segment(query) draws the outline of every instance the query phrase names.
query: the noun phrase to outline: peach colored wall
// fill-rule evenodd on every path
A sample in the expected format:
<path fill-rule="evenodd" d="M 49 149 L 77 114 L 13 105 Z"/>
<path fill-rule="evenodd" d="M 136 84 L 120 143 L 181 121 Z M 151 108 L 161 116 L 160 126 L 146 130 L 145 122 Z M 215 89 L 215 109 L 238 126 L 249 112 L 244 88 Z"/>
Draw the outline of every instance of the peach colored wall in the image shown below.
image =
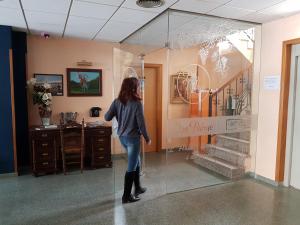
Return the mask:
<path fill-rule="evenodd" d="M 188 144 L 188 138 L 167 140 L 167 118 L 171 119 L 174 118 L 181 118 L 188 117 L 190 112 L 190 106 L 187 104 L 169 104 L 170 92 L 168 84 L 169 84 L 172 75 L 176 74 L 179 70 L 183 70 L 185 65 L 192 63 L 197 63 L 198 59 L 198 48 L 188 48 L 190 49 L 178 50 L 173 50 L 168 53 L 169 49 L 163 49 L 153 52 L 145 57 L 145 63 L 152 63 L 163 64 L 163 75 L 162 108 L 162 114 L 163 112 L 162 121 L 162 148 L 168 148 L 177 147 L 185 145 L 186 147 Z M 167 60 L 169 56 L 169 61 Z"/>
<path fill-rule="evenodd" d="M 256 165 L 256 174 L 263 176 L 275 181 L 276 154 L 277 148 L 277 136 L 280 94 L 280 90 L 271 91 L 263 89 L 263 81 L 265 76 L 272 75 L 281 75 L 282 47 L 282 43 L 283 41 L 300 37 L 300 14 L 299 14 L 286 18 L 270 22 L 262 25 L 262 36 L 261 59 L 260 85 L 259 102 L 259 115 L 258 119 L 257 142 Z"/>
<path fill-rule="evenodd" d="M 59 122 L 59 118 L 58 116 L 60 112 L 75 111 L 79 113 L 79 119 L 84 117 L 86 121 L 92 121 L 97 119 L 89 117 L 89 109 L 93 106 L 100 106 L 103 110 L 100 119 L 103 119 L 104 112 L 106 112 L 112 100 L 113 96 L 112 86 L 113 80 L 113 47 L 119 46 L 119 44 L 90 41 L 75 39 L 57 39 L 55 38 L 45 39 L 38 36 L 28 36 L 28 52 L 27 56 L 28 60 L 28 78 L 32 77 L 34 73 L 63 74 L 64 78 L 64 97 L 54 96 L 53 99 L 53 118 L 54 122 Z M 76 63 L 82 60 L 92 61 L 93 66 L 88 68 L 102 69 L 103 76 L 102 79 L 103 96 L 99 97 L 68 97 L 67 94 L 66 68 L 75 68 L 77 67 Z M 41 123 L 37 112 L 37 107 L 30 104 L 29 109 L 29 125 L 36 125 Z"/>

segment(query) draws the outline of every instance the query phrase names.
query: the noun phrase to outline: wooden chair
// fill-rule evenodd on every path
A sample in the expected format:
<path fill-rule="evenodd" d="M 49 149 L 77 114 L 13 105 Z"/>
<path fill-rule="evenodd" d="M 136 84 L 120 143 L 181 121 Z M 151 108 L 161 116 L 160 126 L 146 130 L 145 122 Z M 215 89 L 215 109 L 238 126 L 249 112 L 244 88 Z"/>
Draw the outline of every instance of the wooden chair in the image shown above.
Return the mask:
<path fill-rule="evenodd" d="M 82 173 L 84 165 L 83 166 L 84 158 L 84 145 L 85 147 L 84 140 L 85 140 L 84 133 L 84 121 L 83 119 L 81 124 L 75 122 L 64 124 L 61 123 L 60 130 L 61 145 L 61 149 L 63 165 L 63 171 L 66 176 L 66 165 L 69 164 L 78 164 L 78 158 L 79 157 L 75 158 L 75 156 L 80 156 L 80 165 L 81 173 Z M 77 161 L 70 161 L 70 160 L 77 159 Z"/>

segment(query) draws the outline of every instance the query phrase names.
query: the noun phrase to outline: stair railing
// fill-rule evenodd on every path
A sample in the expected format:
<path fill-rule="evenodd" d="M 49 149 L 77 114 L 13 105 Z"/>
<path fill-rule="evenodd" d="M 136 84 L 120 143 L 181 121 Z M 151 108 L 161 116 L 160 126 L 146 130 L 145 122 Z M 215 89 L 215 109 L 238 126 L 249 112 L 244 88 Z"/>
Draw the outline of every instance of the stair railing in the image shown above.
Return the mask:
<path fill-rule="evenodd" d="M 251 108 L 251 91 L 252 69 L 252 65 L 246 69 L 240 72 L 227 82 L 215 91 L 209 91 L 209 117 L 220 116 L 240 115 L 242 112 L 250 106 Z M 212 135 L 208 135 L 208 142 L 210 145 L 211 141 Z"/>

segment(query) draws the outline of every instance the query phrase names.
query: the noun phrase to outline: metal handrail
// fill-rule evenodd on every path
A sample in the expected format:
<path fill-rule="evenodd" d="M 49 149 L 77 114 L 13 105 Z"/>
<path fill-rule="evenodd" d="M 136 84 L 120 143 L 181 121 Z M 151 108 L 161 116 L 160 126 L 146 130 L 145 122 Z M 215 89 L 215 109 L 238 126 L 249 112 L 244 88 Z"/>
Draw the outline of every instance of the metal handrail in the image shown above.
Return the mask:
<path fill-rule="evenodd" d="M 215 91 L 210 90 L 209 97 L 209 117 L 215 116 L 219 115 L 218 114 L 219 105 L 221 105 L 222 115 L 226 114 L 227 115 L 240 115 L 242 111 L 246 109 L 251 103 L 251 99 L 249 99 L 251 92 L 250 82 L 252 74 L 252 65 L 246 69 L 236 74 L 233 78 L 228 81 Z M 231 85 L 235 85 L 235 95 L 230 93 L 231 89 Z M 225 90 L 229 87 L 229 92 L 227 97 L 225 97 Z M 219 98 L 222 93 L 222 104 L 219 104 Z M 211 134 L 208 137 L 208 143 L 211 144 Z M 213 108 L 215 105 L 215 115 L 213 115 Z M 247 79 L 244 76 L 246 73 Z M 240 82 L 237 81 L 241 78 Z M 246 85 L 244 84 L 246 80 Z M 246 100 L 246 105 L 244 104 Z M 234 106 L 232 105 L 234 101 Z M 227 112 L 226 110 L 227 107 Z"/>

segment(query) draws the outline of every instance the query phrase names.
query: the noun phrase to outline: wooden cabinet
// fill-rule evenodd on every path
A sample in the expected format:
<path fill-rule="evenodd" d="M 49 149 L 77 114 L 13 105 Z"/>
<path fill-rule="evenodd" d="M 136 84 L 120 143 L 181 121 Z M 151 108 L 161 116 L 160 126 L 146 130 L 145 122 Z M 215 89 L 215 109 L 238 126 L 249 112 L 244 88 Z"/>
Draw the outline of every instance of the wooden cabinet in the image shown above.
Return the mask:
<path fill-rule="evenodd" d="M 111 128 L 110 126 L 108 130 L 107 127 L 103 128 L 104 129 L 90 128 L 86 133 L 86 150 L 87 160 L 89 157 L 90 161 L 90 166 L 93 168 L 106 167 L 110 167 L 112 166 L 111 155 Z"/>
<path fill-rule="evenodd" d="M 60 135 L 59 128 L 53 129 L 46 129 L 42 128 L 32 127 L 30 130 L 30 138 L 31 160 L 32 171 L 35 176 L 42 174 L 55 173 L 61 171 L 62 165 L 61 157 L 60 140 Z M 111 127 L 107 126 L 103 126 L 94 128 L 86 127 L 85 130 L 85 149 L 84 156 L 85 168 L 93 168 L 110 167 L 112 166 L 111 155 Z"/>

